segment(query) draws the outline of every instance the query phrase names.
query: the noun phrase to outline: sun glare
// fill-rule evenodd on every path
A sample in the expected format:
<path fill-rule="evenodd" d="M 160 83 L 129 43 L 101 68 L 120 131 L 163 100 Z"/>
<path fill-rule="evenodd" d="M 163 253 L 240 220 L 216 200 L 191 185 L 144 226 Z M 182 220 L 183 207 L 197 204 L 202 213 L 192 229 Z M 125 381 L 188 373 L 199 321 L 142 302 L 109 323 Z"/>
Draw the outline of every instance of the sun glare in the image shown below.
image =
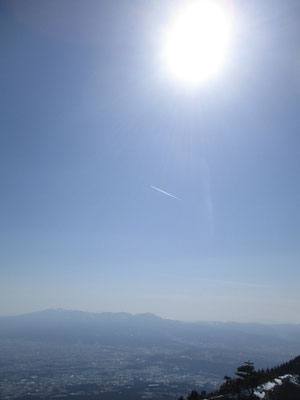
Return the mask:
<path fill-rule="evenodd" d="M 221 3 L 213 0 L 198 0 L 191 2 L 176 13 L 167 29 L 164 50 L 164 57 L 169 71 L 177 78 L 189 84 L 199 84 L 219 72 L 226 59 L 228 52 L 232 36 L 232 17 L 229 9 L 225 2 Z"/>

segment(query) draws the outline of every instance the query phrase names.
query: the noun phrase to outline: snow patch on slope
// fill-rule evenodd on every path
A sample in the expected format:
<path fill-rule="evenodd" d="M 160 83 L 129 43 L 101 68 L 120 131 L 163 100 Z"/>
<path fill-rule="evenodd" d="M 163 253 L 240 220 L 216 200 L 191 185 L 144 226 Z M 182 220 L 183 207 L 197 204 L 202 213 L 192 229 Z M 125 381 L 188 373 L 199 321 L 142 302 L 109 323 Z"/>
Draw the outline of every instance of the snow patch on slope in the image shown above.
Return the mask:
<path fill-rule="evenodd" d="M 284 382 L 288 381 L 293 384 L 300 385 L 299 382 L 298 378 L 296 376 L 289 374 L 285 374 L 287 375 L 279 376 L 280 377 L 274 379 L 273 381 L 264 383 L 264 384 L 259 386 L 254 390 L 254 394 L 261 399 L 264 399 L 266 395 L 266 391 L 270 391 L 274 389 L 277 386 L 281 386 Z"/>

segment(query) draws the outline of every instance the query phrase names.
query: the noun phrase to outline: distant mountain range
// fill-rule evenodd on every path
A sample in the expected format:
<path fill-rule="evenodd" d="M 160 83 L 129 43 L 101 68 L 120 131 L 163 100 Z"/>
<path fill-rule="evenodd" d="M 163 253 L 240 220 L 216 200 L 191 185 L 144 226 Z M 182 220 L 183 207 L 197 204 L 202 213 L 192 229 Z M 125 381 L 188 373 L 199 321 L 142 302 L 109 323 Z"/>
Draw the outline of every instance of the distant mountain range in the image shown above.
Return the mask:
<path fill-rule="evenodd" d="M 173 346 L 186 344 L 208 348 L 215 347 L 236 351 L 243 351 L 250 347 L 252 352 L 265 352 L 278 353 L 282 352 L 283 358 L 290 358 L 297 355 L 300 349 L 300 325 L 286 324 L 276 324 L 272 325 L 249 323 L 223 322 L 206 322 L 190 323 L 165 319 L 149 313 L 132 315 L 128 313 L 92 313 L 59 309 L 55 311 L 51 309 L 18 316 L 0 317 L 0 339 L 20 339 L 24 340 L 69 343 L 81 343 L 115 345 L 156 345 Z"/>
<path fill-rule="evenodd" d="M 83 394 L 77 399 L 86 399 L 88 393 L 91 400 L 98 398 L 94 391 L 100 392 L 102 398 L 113 400 L 140 400 L 144 393 L 150 393 L 153 399 L 171 398 L 175 399 L 192 389 L 199 390 L 215 390 L 222 382 L 224 375 L 234 376 L 237 367 L 247 359 L 254 363 L 256 370 L 264 368 L 265 370 L 297 356 L 300 352 L 300 325 L 286 324 L 274 325 L 227 322 L 206 322 L 190 323 L 165 319 L 149 313 L 132 315 L 128 313 L 91 313 L 58 309 L 60 310 L 47 310 L 19 316 L 0 317 L 0 349 L 1 353 L 0 372 L 3 377 L 0 387 L 7 395 L 20 400 L 27 400 L 26 393 L 33 388 L 42 394 L 36 398 L 56 398 L 59 394 L 71 399 L 74 392 Z M 268 393 L 265 385 L 257 389 L 257 396 L 264 399 L 281 391 L 298 394 L 300 387 L 281 377 L 282 385 Z M 259 384 L 264 385 L 269 381 L 295 371 L 286 367 L 282 369 L 271 370 L 271 375 L 265 374 Z M 277 400 L 288 400 L 290 397 L 271 397 Z"/>

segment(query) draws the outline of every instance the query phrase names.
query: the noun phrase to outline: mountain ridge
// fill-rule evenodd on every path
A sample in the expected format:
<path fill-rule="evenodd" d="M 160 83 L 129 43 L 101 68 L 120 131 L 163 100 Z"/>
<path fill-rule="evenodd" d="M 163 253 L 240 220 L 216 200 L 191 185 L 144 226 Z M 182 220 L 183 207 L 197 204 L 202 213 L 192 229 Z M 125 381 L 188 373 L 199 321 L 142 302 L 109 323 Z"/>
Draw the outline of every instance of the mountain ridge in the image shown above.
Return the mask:
<path fill-rule="evenodd" d="M 58 309 L 50 309 L 17 316 L 8 316 L 0 317 L 0 339 L 12 338 L 26 340 L 71 343 L 81 342 L 86 343 L 133 345 L 154 345 L 175 346 L 185 344 L 201 347 L 217 345 L 221 348 L 236 351 L 250 347 L 258 353 L 262 348 L 271 353 L 275 347 L 277 351 L 284 348 L 284 358 L 295 356 L 300 346 L 300 325 L 267 325 L 251 323 L 223 322 L 218 323 L 204 322 L 187 322 L 165 319 L 150 313 L 135 314 L 125 313 L 90 313 L 83 311 Z"/>
<path fill-rule="evenodd" d="M 300 327 L 300 323 L 296 322 L 286 322 L 268 321 L 264 322 L 250 321 L 245 322 L 241 321 L 229 320 L 225 321 L 213 320 L 205 320 L 185 321 L 178 319 L 162 317 L 156 314 L 149 312 L 138 313 L 122 312 L 117 312 L 107 311 L 97 312 L 85 311 L 73 309 L 57 308 L 50 308 L 42 310 L 28 312 L 12 315 L 0 315 L 0 319 L 7 318 L 14 318 L 30 316 L 37 315 L 44 315 L 52 313 L 56 313 L 61 314 L 65 313 L 86 315 L 97 316 L 112 316 L 135 317 L 152 317 L 156 319 L 164 320 L 169 321 L 174 321 L 186 324 L 204 324 L 213 326 L 220 325 L 226 325 L 247 326 L 251 325 L 256 326 L 269 326 L 273 327 L 280 326 L 296 326 Z"/>

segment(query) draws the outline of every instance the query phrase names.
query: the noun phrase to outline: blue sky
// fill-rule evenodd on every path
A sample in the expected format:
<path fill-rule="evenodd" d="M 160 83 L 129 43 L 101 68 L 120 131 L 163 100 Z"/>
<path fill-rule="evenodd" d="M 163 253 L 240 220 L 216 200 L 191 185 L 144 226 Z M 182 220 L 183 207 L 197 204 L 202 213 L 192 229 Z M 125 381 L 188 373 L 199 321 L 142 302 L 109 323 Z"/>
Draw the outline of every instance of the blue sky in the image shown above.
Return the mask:
<path fill-rule="evenodd" d="M 100 1 L 11 1 L 0 1 L 1 58 L 0 209 L 0 315 L 7 315 L 59 307 L 95 311 L 153 312 L 164 317 L 188 320 L 286 321 L 299 322 L 300 156 L 299 124 L 300 74 L 299 20 L 300 6 L 297 1 L 238 1 L 234 3 L 236 31 L 229 58 L 219 77 L 198 86 L 186 87 L 169 75 L 161 59 L 162 33 L 179 1 Z M 150 187 L 155 186 L 177 197 L 172 199 Z"/>

